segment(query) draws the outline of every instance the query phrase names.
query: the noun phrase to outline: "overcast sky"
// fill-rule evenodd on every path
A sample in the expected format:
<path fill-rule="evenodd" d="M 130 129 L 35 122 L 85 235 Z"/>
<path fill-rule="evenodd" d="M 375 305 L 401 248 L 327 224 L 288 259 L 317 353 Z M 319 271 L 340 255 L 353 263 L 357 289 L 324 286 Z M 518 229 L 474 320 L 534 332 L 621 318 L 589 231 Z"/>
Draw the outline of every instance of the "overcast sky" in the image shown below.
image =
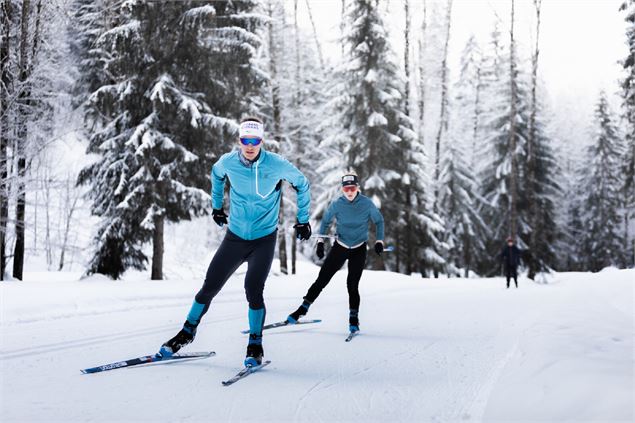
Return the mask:
<path fill-rule="evenodd" d="M 628 51 L 625 42 L 625 13 L 618 10 L 622 0 L 542 0 L 540 40 L 539 73 L 549 92 L 552 105 L 557 108 L 574 107 L 576 113 L 587 115 L 591 112 L 601 89 L 612 95 L 614 107 L 619 105 L 617 81 L 622 74 L 618 61 L 624 59 Z M 511 0 L 453 0 L 452 31 L 450 45 L 450 57 L 455 69 L 462 49 L 468 37 L 473 34 L 484 44 L 487 40 L 495 20 L 499 20 L 502 33 L 509 30 Z M 324 44 L 325 54 L 335 56 L 339 54 L 339 46 L 335 44 L 339 31 L 341 0 L 309 0 L 313 13 L 318 33 Z M 516 0 L 516 37 L 528 53 L 535 40 L 535 13 L 532 0 Z M 397 51 L 398 57 L 402 57 L 403 0 L 380 0 L 380 7 L 390 11 L 390 26 L 393 45 Z M 311 31 L 305 0 L 299 0 L 300 25 Z M 410 0 L 411 8 L 417 16 L 423 0 Z M 413 27 L 419 27 L 421 22 L 413 22 Z M 288 10 L 292 11 L 293 2 L 289 0 L 290 6 Z"/>

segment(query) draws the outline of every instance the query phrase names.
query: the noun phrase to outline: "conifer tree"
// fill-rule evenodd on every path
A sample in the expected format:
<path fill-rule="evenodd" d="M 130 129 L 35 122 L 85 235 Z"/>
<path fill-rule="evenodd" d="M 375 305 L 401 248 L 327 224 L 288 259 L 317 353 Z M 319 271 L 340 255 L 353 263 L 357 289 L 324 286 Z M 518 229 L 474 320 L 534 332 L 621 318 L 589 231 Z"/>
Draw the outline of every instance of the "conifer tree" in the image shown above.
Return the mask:
<path fill-rule="evenodd" d="M 582 251 L 585 257 L 586 269 L 596 272 L 607 266 L 620 266 L 623 262 L 623 245 L 621 241 L 621 224 L 619 210 L 621 200 L 620 191 L 622 184 L 619 174 L 619 165 L 622 152 L 618 130 L 614 122 L 605 94 L 602 91 L 595 109 L 595 131 L 592 143 L 587 150 L 585 177 L 583 183 L 585 195 L 583 199 L 583 220 L 584 236 L 582 246 Z"/>
<path fill-rule="evenodd" d="M 464 269 L 464 276 L 468 277 L 469 271 L 474 269 L 476 260 L 485 248 L 484 241 L 487 237 L 487 228 L 478 211 L 480 199 L 477 193 L 477 186 L 474 174 L 465 160 L 466 155 L 463 150 L 460 142 L 452 138 L 446 147 L 441 160 L 439 207 L 444 212 L 445 230 L 444 242 L 448 245 L 446 270 L 447 274 L 460 276 L 458 268 Z"/>
<path fill-rule="evenodd" d="M 98 38 L 97 45 L 102 52 L 106 70 L 114 82 L 100 87 L 89 96 L 87 114 L 97 120 L 99 126 L 91 136 L 88 152 L 100 154 L 101 159 L 83 170 L 78 181 L 91 185 L 92 211 L 102 219 L 95 241 L 95 252 L 87 273 L 105 273 L 116 278 L 129 267 L 142 268 L 147 259 L 142 248 L 145 242 L 152 241 L 152 279 L 162 279 L 163 232 L 166 221 L 176 222 L 209 212 L 209 174 L 212 163 L 236 141 L 237 121 L 253 102 L 250 95 L 264 82 L 263 73 L 252 63 L 261 41 L 257 33 L 265 17 L 255 12 L 256 3 L 252 1 L 232 2 L 212 2 L 188 1 L 164 3 L 133 1 L 121 4 L 114 14 L 112 27 Z"/>
<path fill-rule="evenodd" d="M 416 164 L 407 157 L 412 157 L 416 144 L 416 136 L 411 119 L 404 113 L 402 92 L 404 85 L 403 77 L 396 64 L 376 2 L 368 0 L 358 0 L 349 2 L 346 17 L 346 32 L 344 38 L 346 60 L 341 66 L 338 83 L 335 89 L 340 95 L 333 100 L 334 112 L 329 122 L 337 128 L 326 141 L 325 146 L 343 151 L 343 168 L 338 163 L 332 162 L 339 170 L 339 174 L 348 169 L 356 170 L 362 182 L 362 192 L 377 203 L 386 218 L 387 242 L 394 242 L 396 233 L 403 233 L 403 222 L 389 216 L 399 216 L 403 207 L 422 207 L 426 203 L 422 197 L 417 205 L 412 198 L 406 198 L 405 184 L 414 182 L 407 176 L 410 164 Z M 385 265 L 379 260 L 370 265 L 380 269 Z M 416 190 L 410 195 L 416 199 L 423 194 Z M 425 236 L 410 228 L 418 236 Z"/>

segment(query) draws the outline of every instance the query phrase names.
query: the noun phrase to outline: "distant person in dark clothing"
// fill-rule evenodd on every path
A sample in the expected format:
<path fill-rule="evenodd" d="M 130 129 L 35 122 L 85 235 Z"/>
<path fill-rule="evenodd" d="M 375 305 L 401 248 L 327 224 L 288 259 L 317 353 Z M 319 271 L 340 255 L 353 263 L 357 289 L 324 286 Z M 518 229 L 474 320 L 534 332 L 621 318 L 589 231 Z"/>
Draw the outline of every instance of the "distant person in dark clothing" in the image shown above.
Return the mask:
<path fill-rule="evenodd" d="M 507 288 L 511 287 L 510 286 L 510 279 L 513 278 L 515 283 L 516 288 L 518 288 L 517 275 L 517 269 L 520 263 L 520 257 L 521 253 L 518 247 L 516 246 L 512 237 L 507 238 L 507 245 L 503 249 L 501 253 L 501 261 L 504 266 L 507 284 Z"/>

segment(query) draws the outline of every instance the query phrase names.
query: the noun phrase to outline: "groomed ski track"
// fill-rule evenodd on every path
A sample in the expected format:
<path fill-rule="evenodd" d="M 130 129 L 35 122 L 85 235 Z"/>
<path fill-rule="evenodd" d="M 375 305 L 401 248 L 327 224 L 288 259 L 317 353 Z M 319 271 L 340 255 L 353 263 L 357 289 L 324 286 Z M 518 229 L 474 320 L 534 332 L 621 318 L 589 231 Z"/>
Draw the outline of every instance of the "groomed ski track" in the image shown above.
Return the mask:
<path fill-rule="evenodd" d="M 32 281 L 6 283 L 2 288 L 0 421 L 44 421 L 356 421 L 360 422 L 393 421 L 583 420 L 624 421 L 633 420 L 633 271 L 609 270 L 594 275 L 580 273 L 556 274 L 549 285 L 538 285 L 521 277 L 519 289 L 505 289 L 503 279 L 425 279 L 383 272 L 365 272 L 361 285 L 360 336 L 346 344 L 348 305 L 345 284 L 346 272 L 339 272 L 306 317 L 323 319 L 320 324 L 272 329 L 264 337 L 265 358 L 274 361 L 267 368 L 227 389 L 220 384 L 241 369 L 248 338 L 240 333 L 247 323 L 247 307 L 242 288 L 242 275 L 230 279 L 201 324 L 196 340 L 185 351 L 216 350 L 213 359 L 118 370 L 94 375 L 81 375 L 79 369 L 153 352 L 179 329 L 201 281 L 193 280 L 111 282 L 97 277 L 81 281 L 59 274 L 32 276 Z M 267 321 L 281 320 L 298 306 L 318 267 L 302 262 L 297 276 L 271 276 L 266 287 Z"/>

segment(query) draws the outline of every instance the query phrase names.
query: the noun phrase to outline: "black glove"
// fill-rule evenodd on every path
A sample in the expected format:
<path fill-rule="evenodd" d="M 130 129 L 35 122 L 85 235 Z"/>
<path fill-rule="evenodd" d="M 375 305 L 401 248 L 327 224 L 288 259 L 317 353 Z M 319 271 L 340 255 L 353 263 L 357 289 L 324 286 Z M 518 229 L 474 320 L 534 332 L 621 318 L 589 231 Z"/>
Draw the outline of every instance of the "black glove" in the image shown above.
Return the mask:
<path fill-rule="evenodd" d="M 294 227 L 296 230 L 296 237 L 301 240 L 306 240 L 310 239 L 311 233 L 312 233 L 310 223 L 308 222 L 306 223 L 297 223 Z"/>
<path fill-rule="evenodd" d="M 383 243 L 379 241 L 378 240 L 375 244 L 374 249 L 377 255 L 381 255 L 384 249 Z"/>
<path fill-rule="evenodd" d="M 324 257 L 325 253 L 324 246 L 324 242 L 319 242 L 317 243 L 316 254 L 319 259 L 321 259 Z"/>
<path fill-rule="evenodd" d="M 223 210 L 224 209 L 213 209 L 213 219 L 217 225 L 221 227 L 226 224 L 228 224 L 227 217 L 228 217 Z"/>

